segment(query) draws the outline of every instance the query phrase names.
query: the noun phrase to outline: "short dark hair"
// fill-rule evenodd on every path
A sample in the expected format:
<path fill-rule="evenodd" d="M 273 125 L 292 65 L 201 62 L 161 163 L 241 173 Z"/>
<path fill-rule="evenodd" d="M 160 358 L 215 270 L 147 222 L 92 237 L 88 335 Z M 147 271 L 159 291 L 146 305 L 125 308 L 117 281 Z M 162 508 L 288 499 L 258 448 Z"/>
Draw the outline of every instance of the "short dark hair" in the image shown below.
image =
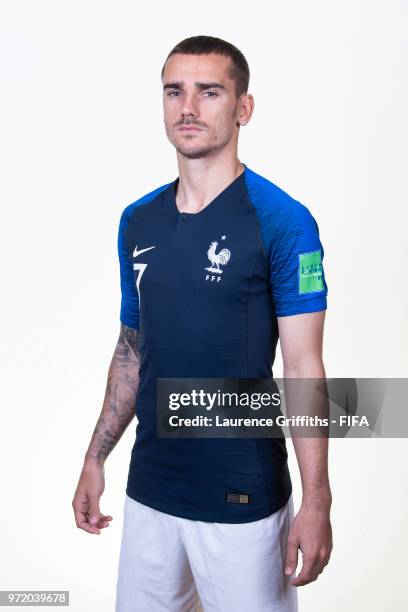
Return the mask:
<path fill-rule="evenodd" d="M 250 74 L 248 63 L 242 52 L 232 44 L 219 38 L 211 36 L 200 35 L 187 38 L 178 43 L 169 53 L 164 63 L 161 73 L 161 77 L 163 77 L 165 66 L 168 59 L 176 53 L 202 55 L 216 53 L 231 58 L 232 64 L 229 75 L 235 82 L 235 89 L 237 99 L 243 93 L 247 93 L 248 89 Z"/>

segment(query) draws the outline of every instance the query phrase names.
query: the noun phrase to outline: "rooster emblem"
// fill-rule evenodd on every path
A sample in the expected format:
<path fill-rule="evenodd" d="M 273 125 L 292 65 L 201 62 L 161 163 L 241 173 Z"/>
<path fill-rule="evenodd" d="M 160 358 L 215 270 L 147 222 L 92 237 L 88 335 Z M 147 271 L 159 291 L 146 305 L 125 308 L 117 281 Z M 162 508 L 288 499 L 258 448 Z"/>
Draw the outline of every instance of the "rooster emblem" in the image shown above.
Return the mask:
<path fill-rule="evenodd" d="M 218 254 L 216 253 L 216 249 L 219 243 L 215 241 L 211 243 L 210 247 L 207 252 L 208 258 L 212 264 L 211 267 L 204 268 L 208 271 L 213 272 L 218 274 L 222 274 L 223 272 L 218 265 L 226 265 L 229 260 L 231 256 L 230 250 L 226 248 L 222 248 Z"/>

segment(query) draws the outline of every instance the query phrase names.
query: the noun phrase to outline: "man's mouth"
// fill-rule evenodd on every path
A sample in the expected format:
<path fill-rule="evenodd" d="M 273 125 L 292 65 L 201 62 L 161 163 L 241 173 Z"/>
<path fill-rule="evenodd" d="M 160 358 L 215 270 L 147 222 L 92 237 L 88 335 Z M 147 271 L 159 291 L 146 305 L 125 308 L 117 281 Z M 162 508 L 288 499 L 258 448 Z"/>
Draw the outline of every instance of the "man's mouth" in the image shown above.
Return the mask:
<path fill-rule="evenodd" d="M 183 131 L 201 131 L 201 128 L 199 128 L 195 126 L 181 126 L 179 129 Z"/>

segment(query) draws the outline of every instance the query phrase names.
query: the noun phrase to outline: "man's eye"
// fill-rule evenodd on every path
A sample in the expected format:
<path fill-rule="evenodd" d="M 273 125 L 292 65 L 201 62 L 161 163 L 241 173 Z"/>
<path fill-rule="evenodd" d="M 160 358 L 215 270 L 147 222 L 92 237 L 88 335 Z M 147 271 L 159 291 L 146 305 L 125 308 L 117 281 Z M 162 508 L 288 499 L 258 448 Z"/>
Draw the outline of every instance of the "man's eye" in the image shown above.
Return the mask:
<path fill-rule="evenodd" d="M 172 96 L 173 94 L 177 94 L 177 95 L 181 92 L 177 91 L 170 91 L 169 93 L 168 91 L 168 96 Z"/>
<path fill-rule="evenodd" d="M 208 97 L 216 97 L 217 95 L 217 93 L 213 91 L 208 91 L 203 93 L 212 94 Z"/>

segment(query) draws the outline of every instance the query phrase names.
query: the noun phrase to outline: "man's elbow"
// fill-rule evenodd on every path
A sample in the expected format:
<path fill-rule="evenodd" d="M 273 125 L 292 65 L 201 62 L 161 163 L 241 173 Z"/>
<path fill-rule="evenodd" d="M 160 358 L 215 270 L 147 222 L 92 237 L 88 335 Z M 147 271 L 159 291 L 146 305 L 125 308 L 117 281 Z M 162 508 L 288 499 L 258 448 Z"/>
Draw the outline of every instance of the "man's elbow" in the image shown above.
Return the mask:
<path fill-rule="evenodd" d="M 309 355 L 304 355 L 297 357 L 293 357 L 287 360 L 283 360 L 283 374 L 284 378 L 325 378 L 325 369 L 321 355 L 311 354 Z"/>

